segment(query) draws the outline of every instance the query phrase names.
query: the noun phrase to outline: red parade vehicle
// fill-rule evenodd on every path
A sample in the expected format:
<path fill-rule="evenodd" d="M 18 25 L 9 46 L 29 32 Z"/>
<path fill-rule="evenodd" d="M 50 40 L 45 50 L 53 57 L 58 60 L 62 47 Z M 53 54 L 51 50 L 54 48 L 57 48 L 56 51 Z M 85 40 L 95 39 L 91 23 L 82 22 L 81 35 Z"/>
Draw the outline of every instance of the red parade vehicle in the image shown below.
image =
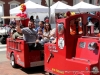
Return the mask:
<path fill-rule="evenodd" d="M 94 24 L 99 26 L 100 20 L 98 16 L 92 15 L 85 13 L 87 14 L 79 14 L 71 16 L 67 18 L 59 19 L 57 20 L 56 29 L 56 36 L 57 36 L 56 40 L 56 44 L 48 43 L 47 42 L 44 46 L 44 61 L 43 58 L 43 51 L 39 50 L 29 50 L 27 42 L 26 42 L 23 40 L 13 40 L 10 38 L 7 39 L 7 50 L 6 52 L 7 58 L 11 60 L 11 63 L 12 67 L 16 67 L 16 65 L 19 65 L 25 68 L 38 66 L 45 65 L 45 70 L 47 73 L 48 71 L 50 75 L 100 75 L 100 65 L 99 60 L 100 54 L 99 56 L 100 44 L 100 34 L 97 34 L 100 32 L 99 29 L 94 30 L 95 27 L 92 25 Z M 89 24 L 87 18 L 91 18 L 89 20 Z"/>
<path fill-rule="evenodd" d="M 7 38 L 7 49 L 6 54 L 7 58 L 11 60 L 11 64 L 13 68 L 14 66 L 14 68 L 18 66 L 18 65 L 24 68 L 35 67 L 36 66 L 40 66 L 44 65 L 43 56 L 43 51 L 41 50 L 32 50 L 30 51 L 28 46 L 28 42 L 27 44 L 24 40 L 19 40 L 15 39 L 17 40 L 12 40 L 11 38 Z"/>
<path fill-rule="evenodd" d="M 18 65 L 24 68 L 35 67 L 36 66 L 40 66 L 44 65 L 43 57 L 44 59 L 43 54 L 43 50 L 29 50 L 29 47 L 27 42 L 26 42 L 22 39 L 13 39 L 11 35 L 11 38 L 7 38 L 7 48 L 6 55 L 9 60 L 11 60 L 11 63 L 12 67 L 17 67 Z M 24 26 L 25 27 L 27 27 L 29 19 L 30 18 L 25 17 L 24 19 L 23 17 L 24 13 L 22 14 L 18 13 L 20 14 L 16 16 L 11 17 L 13 16 L 5 17 L 3 18 L 14 18 L 18 20 L 21 19 L 23 20 L 20 20 L 21 22 Z M 21 15 L 23 16 L 20 16 Z"/>
<path fill-rule="evenodd" d="M 57 20 L 56 29 L 56 44 L 48 43 L 45 44 L 44 49 L 44 53 L 45 59 L 44 57 L 45 69 L 46 72 L 49 72 L 50 75 L 100 75 L 100 59 L 99 61 L 100 54 L 99 56 L 100 50 L 100 34 L 98 34 L 100 29 L 100 27 L 97 29 L 95 28 L 96 26 L 100 26 L 99 23 L 100 25 L 100 18 L 98 16 L 92 15 L 85 13 L 83 14 L 78 14 L 71 16 L 67 18 L 59 19 Z M 94 25 L 95 23 L 95 26 Z"/>

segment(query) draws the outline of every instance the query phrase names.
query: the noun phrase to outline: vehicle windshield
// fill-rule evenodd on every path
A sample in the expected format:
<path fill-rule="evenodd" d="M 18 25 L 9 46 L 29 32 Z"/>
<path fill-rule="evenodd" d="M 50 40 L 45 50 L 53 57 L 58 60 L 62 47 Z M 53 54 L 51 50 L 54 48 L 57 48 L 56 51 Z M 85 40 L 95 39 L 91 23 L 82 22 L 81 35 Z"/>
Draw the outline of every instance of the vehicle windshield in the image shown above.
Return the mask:
<path fill-rule="evenodd" d="M 92 33 L 96 34 L 99 33 L 99 20 L 95 18 L 88 17 L 88 21 L 87 28 L 88 34 L 94 34 Z"/>
<path fill-rule="evenodd" d="M 83 28 L 82 30 L 83 26 L 82 23 L 83 25 L 82 20 L 82 18 L 80 17 L 76 18 L 75 18 L 71 20 L 70 21 L 70 35 L 79 35 L 83 34 Z"/>
<path fill-rule="evenodd" d="M 58 32 L 59 34 L 63 34 L 64 30 L 64 24 L 63 23 L 59 23 L 58 26 Z"/>

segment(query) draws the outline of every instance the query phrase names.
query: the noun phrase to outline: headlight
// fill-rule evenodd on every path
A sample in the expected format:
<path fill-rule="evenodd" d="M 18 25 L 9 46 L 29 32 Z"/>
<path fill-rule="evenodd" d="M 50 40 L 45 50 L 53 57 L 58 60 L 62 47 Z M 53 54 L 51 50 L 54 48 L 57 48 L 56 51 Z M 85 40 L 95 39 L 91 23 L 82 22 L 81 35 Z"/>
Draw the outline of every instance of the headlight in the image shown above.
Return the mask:
<path fill-rule="evenodd" d="M 99 71 L 98 67 L 93 67 L 92 69 L 92 73 L 95 74 L 99 73 Z"/>

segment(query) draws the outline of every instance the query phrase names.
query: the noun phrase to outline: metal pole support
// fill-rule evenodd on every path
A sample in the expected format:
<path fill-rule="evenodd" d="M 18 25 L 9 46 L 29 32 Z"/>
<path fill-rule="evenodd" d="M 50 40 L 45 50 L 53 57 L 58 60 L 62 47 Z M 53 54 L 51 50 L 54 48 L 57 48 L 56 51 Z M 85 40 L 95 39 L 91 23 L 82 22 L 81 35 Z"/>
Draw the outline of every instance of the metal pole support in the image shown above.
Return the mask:
<path fill-rule="evenodd" d="M 48 0 L 49 4 L 48 2 L 49 6 L 49 24 L 51 20 L 50 21 L 51 17 L 51 14 L 50 3 L 51 5 L 50 0 Z"/>

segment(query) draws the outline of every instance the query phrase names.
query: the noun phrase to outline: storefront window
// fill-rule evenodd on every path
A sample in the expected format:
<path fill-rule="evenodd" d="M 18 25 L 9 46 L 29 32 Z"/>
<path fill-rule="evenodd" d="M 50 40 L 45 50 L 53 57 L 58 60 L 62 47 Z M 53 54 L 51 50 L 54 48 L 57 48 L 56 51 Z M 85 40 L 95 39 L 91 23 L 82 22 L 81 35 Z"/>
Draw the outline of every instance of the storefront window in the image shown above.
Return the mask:
<path fill-rule="evenodd" d="M 10 9 L 12 9 L 18 6 L 18 4 L 11 4 L 10 7 Z"/>
<path fill-rule="evenodd" d="M 20 2 L 18 1 L 11 1 L 7 3 L 10 5 L 10 9 L 12 9 L 20 5 Z"/>

